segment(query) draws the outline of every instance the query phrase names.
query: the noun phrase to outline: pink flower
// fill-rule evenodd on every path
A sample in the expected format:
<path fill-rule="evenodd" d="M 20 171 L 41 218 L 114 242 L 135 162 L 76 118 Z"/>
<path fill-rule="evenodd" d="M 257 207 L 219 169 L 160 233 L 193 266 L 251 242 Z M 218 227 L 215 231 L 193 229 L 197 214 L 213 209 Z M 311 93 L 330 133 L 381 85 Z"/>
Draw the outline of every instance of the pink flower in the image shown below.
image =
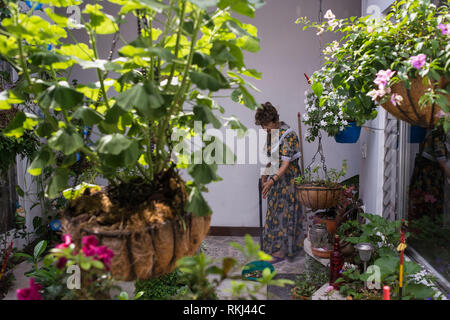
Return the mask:
<path fill-rule="evenodd" d="M 105 265 L 108 270 L 111 262 L 111 260 L 114 256 L 114 252 L 111 250 L 106 246 L 99 246 L 101 247 L 97 247 L 96 250 L 97 259 L 100 259 Z"/>
<path fill-rule="evenodd" d="M 68 261 L 66 257 L 61 257 L 58 261 L 56 266 L 57 266 L 58 269 L 63 269 L 66 265 L 67 261 Z"/>
<path fill-rule="evenodd" d="M 330 285 L 330 286 L 327 287 L 326 292 L 330 292 L 330 291 L 334 290 L 334 287 Z"/>
<path fill-rule="evenodd" d="M 410 62 L 414 68 L 418 69 L 418 70 L 422 68 L 425 65 L 427 56 L 424 54 L 418 54 L 420 55 L 410 57 Z"/>
<path fill-rule="evenodd" d="M 82 238 L 82 243 L 87 246 L 95 246 L 95 248 L 98 244 L 98 241 L 96 237 L 92 235 L 88 236 L 86 236 Z"/>
<path fill-rule="evenodd" d="M 388 88 L 386 89 L 373 90 L 367 93 L 368 96 L 372 97 L 373 102 L 379 98 L 385 97 L 383 96 L 391 92 L 391 90 L 392 89 Z"/>
<path fill-rule="evenodd" d="M 72 240 L 70 234 L 65 234 L 67 235 L 63 235 L 62 240 L 63 238 L 64 243 L 60 244 L 55 246 L 56 248 L 61 249 L 69 247 L 69 246 L 72 242 Z"/>
<path fill-rule="evenodd" d="M 401 105 L 401 104 L 403 101 L 403 97 L 400 95 L 396 93 L 392 94 L 390 101 L 391 101 L 391 102 L 394 106 Z"/>
<path fill-rule="evenodd" d="M 438 27 L 441 31 L 442 34 L 445 35 L 449 35 L 450 33 L 450 24 L 439 24 Z"/>
<path fill-rule="evenodd" d="M 379 89 L 382 90 L 384 89 L 391 78 L 395 73 L 396 72 L 389 69 L 387 70 L 379 70 L 377 74 L 377 78 L 374 81 L 375 84 L 377 84 Z"/>
<path fill-rule="evenodd" d="M 30 278 L 30 283 L 29 281 L 30 286 L 29 288 L 19 289 L 17 291 L 17 299 L 20 300 L 43 300 L 43 299 L 39 292 L 42 288 L 42 286 L 38 284 L 34 283 L 34 278 Z"/>
<path fill-rule="evenodd" d="M 93 256 L 96 254 L 96 247 L 94 246 L 85 246 L 82 249 L 82 253 L 83 251 L 84 255 L 88 257 Z"/>
<path fill-rule="evenodd" d="M 445 117 L 449 117 L 450 115 L 450 114 L 443 112 L 445 111 L 440 110 L 440 111 L 436 113 L 436 117 L 440 119 L 441 118 Z"/>
<path fill-rule="evenodd" d="M 437 201 L 437 199 L 431 194 L 425 194 L 424 197 L 424 201 L 427 203 L 433 203 Z"/>

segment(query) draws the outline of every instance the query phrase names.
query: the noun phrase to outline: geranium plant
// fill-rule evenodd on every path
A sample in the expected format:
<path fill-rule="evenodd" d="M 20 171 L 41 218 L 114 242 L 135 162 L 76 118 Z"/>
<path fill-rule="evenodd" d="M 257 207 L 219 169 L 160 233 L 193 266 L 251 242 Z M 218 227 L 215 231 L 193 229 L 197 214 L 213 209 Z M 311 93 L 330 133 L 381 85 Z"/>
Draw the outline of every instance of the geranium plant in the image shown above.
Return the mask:
<path fill-rule="evenodd" d="M 315 167 L 305 169 L 304 174 L 299 176 L 295 178 L 295 183 L 298 185 L 308 185 L 319 186 L 334 187 L 339 185 L 339 180 L 344 177 L 347 171 L 347 161 L 343 160 L 341 169 L 337 170 L 338 169 L 330 168 L 325 171 L 320 165 L 313 166 Z M 323 174 L 320 174 L 322 170 Z"/>
<path fill-rule="evenodd" d="M 33 130 L 46 142 L 27 170 L 31 175 L 40 175 L 45 168 L 51 168 L 52 176 L 46 189 L 46 195 L 53 199 L 69 186 L 70 167 L 80 159 L 85 160 L 113 186 L 134 185 L 136 189 L 142 189 L 143 184 L 148 186 L 146 197 L 156 190 L 167 188 L 169 178 L 178 176 L 175 168 L 186 168 L 193 180 L 185 185 L 190 197 L 184 204 L 184 210 L 199 215 L 211 214 L 211 210 L 202 195 L 206 184 L 220 179 L 216 174 L 217 162 L 222 163 L 224 146 L 216 137 L 202 143 L 201 155 L 214 161 L 195 163 L 188 158 L 194 154 L 176 148 L 180 138 L 196 134 L 204 134 L 208 124 L 220 129 L 222 123 L 213 111 L 225 112 L 214 99 L 214 94 L 220 90 L 235 101 L 253 109 L 258 106 L 248 89 L 251 85 L 243 77 L 260 78 L 261 74 L 255 70 L 246 68 L 243 58 L 243 49 L 254 53 L 260 49 L 256 28 L 231 16 L 232 12 L 253 18 L 255 9 L 264 3 L 259 0 L 168 1 L 148 0 L 108 0 L 118 6 L 118 15 L 114 17 L 104 12 L 101 3 L 85 4 L 80 25 L 48 8 L 43 8 L 51 23 L 29 11 L 23 14 L 13 0 L 7 2 L 11 17 L 3 19 L 0 30 L 0 56 L 15 68 L 20 77 L 14 88 L 3 91 L 0 95 L 0 109 L 6 109 L 29 100 L 37 105 L 36 110 L 20 110 L 3 134 L 20 138 L 28 130 Z M 119 59 L 108 59 L 99 55 L 98 40 L 105 35 L 114 35 L 120 40 Z M 127 41 L 121 35 L 121 23 L 130 17 L 139 19 L 141 27 L 135 40 Z M 70 72 L 74 67 L 96 70 L 97 82 L 71 81 Z M 81 0 L 43 0 L 39 3 L 60 7 L 83 4 Z M 89 43 L 76 42 L 72 29 L 84 30 L 89 39 Z M 245 128 L 235 117 L 224 119 L 231 128 Z M 200 132 L 194 132 L 194 121 L 201 121 Z M 125 198 L 134 193 L 127 188 L 118 189 L 127 191 Z M 172 141 L 173 132 L 180 134 Z M 135 197 L 126 201 L 141 201 Z M 55 48 L 48 52 L 49 43 Z"/>
<path fill-rule="evenodd" d="M 441 117 L 440 123 L 444 125 L 445 131 L 450 129 L 450 110 L 448 98 L 450 91 L 448 84 L 450 62 L 449 31 L 450 16 L 448 10 L 448 2 L 438 8 L 428 0 L 416 0 L 408 1 L 402 0 L 394 3 L 389 14 L 382 18 L 375 19 L 371 16 L 345 19 L 337 19 L 329 9 L 322 24 L 312 23 L 305 18 L 298 18 L 297 23 L 307 24 L 304 28 L 316 28 L 319 35 L 326 31 L 337 33 L 341 38 L 328 45 L 324 51 L 326 61 L 322 69 L 312 77 L 315 99 L 308 99 L 309 109 L 307 115 L 309 123 L 332 134 L 337 130 L 335 122 L 339 123 L 339 118 L 356 120 L 358 125 L 377 116 L 376 106 L 389 103 L 398 108 L 403 104 L 411 103 L 411 96 L 403 96 L 392 90 L 394 85 L 400 83 L 409 91 L 416 78 L 427 88 L 419 100 L 419 109 L 430 106 L 436 111 L 440 108 L 441 112 L 435 112 L 434 116 Z M 314 113 L 318 107 L 323 109 L 319 116 Z M 326 112 L 332 113 L 329 118 L 325 116 Z M 312 137 L 318 134 L 312 131 Z"/>

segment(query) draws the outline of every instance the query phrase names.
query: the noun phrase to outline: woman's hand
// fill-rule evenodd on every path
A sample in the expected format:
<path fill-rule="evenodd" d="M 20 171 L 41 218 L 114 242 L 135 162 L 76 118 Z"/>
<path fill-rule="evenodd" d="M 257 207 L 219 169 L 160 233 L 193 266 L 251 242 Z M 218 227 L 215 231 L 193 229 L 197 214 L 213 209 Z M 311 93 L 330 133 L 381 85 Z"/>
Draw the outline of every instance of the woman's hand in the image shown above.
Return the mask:
<path fill-rule="evenodd" d="M 262 180 L 261 178 L 262 181 L 263 186 L 267 181 L 268 177 L 267 175 L 262 175 Z"/>
<path fill-rule="evenodd" d="M 262 193 L 264 199 L 266 198 L 270 190 L 274 183 L 272 179 L 270 179 L 265 183 L 263 184 Z"/>

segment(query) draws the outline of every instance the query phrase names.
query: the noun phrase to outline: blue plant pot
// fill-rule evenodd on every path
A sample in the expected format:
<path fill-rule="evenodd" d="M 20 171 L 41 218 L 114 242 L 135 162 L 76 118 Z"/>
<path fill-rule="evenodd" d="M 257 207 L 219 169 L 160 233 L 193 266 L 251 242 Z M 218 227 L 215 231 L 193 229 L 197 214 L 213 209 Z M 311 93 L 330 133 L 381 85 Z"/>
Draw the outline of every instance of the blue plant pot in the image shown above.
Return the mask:
<path fill-rule="evenodd" d="M 266 261 L 252 261 L 245 266 L 242 272 L 242 277 L 245 279 L 254 281 L 258 281 L 259 278 L 253 277 L 246 277 L 245 275 L 251 272 L 256 271 L 260 271 L 262 272 L 265 268 L 269 268 L 272 273 L 275 269 L 274 266 L 270 263 Z"/>
<path fill-rule="evenodd" d="M 409 144 L 410 143 L 421 143 L 425 138 L 427 130 L 426 128 L 423 128 L 419 126 L 412 125 L 410 128 Z"/>
<path fill-rule="evenodd" d="M 356 125 L 356 122 L 350 122 L 348 126 L 342 131 L 341 131 L 334 137 L 336 142 L 339 143 L 356 143 L 358 140 L 360 136 L 361 131 L 361 127 Z"/>
<path fill-rule="evenodd" d="M 32 8 L 35 2 L 33 1 L 25 1 L 27 5 L 30 9 Z M 43 9 L 42 8 L 42 4 L 38 2 L 38 3 L 34 9 L 37 10 Z"/>

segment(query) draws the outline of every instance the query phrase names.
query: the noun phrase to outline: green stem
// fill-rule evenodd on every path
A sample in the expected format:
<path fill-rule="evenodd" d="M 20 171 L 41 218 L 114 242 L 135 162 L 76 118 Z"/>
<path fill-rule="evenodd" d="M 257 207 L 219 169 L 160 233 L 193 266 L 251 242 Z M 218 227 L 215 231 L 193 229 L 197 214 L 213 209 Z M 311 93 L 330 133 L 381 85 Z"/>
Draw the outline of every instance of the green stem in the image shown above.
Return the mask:
<path fill-rule="evenodd" d="M 100 83 L 103 96 L 106 106 L 108 109 L 110 108 L 108 99 L 105 87 L 104 82 L 103 76 L 100 69 L 98 68 L 96 69 L 98 78 Z M 93 31 L 91 30 L 89 33 L 89 35 L 95 58 L 95 59 L 99 59 L 99 57 L 96 45 L 96 39 Z"/>

